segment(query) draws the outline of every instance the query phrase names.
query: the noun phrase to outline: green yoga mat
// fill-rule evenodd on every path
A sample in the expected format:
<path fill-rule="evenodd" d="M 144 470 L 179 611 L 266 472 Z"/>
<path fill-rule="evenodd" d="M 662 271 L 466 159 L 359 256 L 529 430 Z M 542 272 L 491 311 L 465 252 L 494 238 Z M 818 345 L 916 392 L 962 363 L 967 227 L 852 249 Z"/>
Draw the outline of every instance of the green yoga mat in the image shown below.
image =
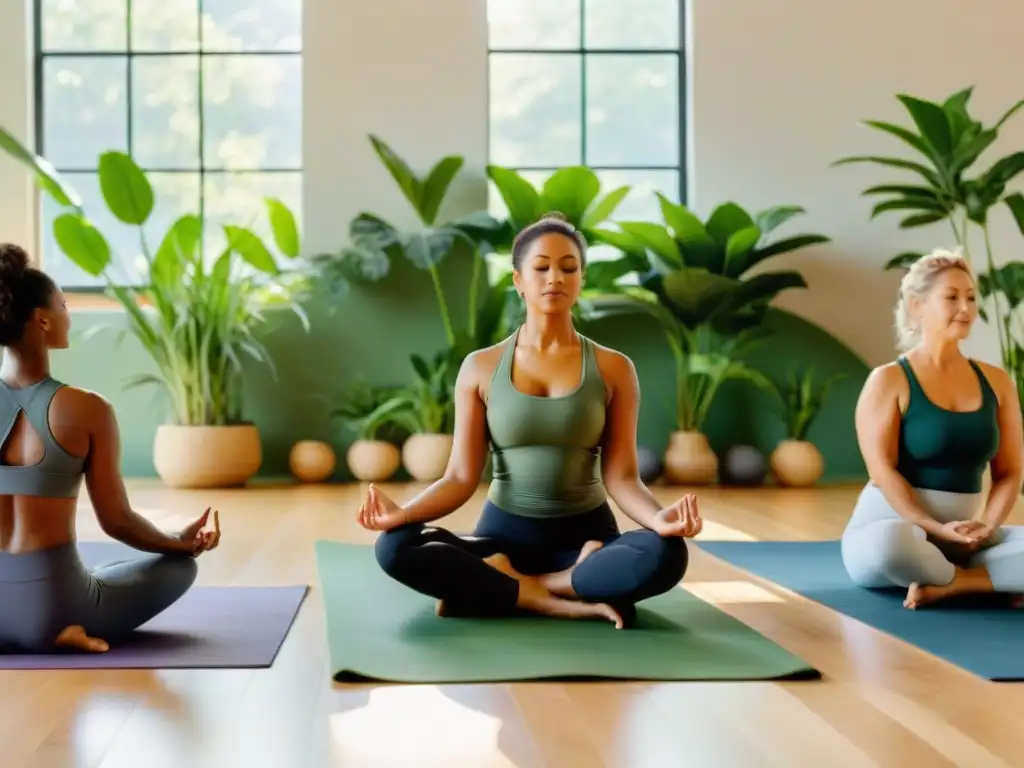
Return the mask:
<path fill-rule="evenodd" d="M 726 613 L 680 589 L 639 603 L 636 627 L 618 631 L 611 623 L 530 616 L 482 619 L 436 617 L 435 601 L 398 584 L 379 569 L 371 546 L 318 541 L 315 550 L 324 607 L 333 680 L 340 681 L 376 680 L 403 683 L 442 683 L 588 679 L 701 680 L 817 679 L 821 673 Z"/>

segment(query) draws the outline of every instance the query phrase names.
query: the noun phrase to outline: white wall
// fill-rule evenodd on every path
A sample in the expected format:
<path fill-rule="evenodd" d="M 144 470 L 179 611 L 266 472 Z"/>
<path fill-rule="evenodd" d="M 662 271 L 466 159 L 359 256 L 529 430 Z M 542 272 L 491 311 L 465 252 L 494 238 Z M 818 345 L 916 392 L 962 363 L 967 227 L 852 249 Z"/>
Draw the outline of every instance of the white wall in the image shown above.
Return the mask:
<path fill-rule="evenodd" d="M 13 133 L 23 142 L 32 138 L 32 85 L 31 81 L 32 63 L 30 15 L 30 0 L 0 0 L 0 94 L 0 126 Z M 34 242 L 35 197 L 32 193 L 33 185 L 21 167 L 4 158 L 0 158 L 0 240 L 27 243 Z"/>
<path fill-rule="evenodd" d="M 361 210 L 375 211 L 399 225 L 415 221 L 413 212 L 371 148 L 367 135 L 373 132 L 389 143 L 396 153 L 421 174 L 445 154 L 461 154 L 467 161 L 449 195 L 446 209 L 471 210 L 486 207 L 487 119 L 487 42 L 486 3 L 482 0 L 375 0 L 371 2 L 308 0 L 304 32 L 304 152 L 305 160 L 304 209 L 310 249 L 337 249 L 349 220 Z"/>
<path fill-rule="evenodd" d="M 856 124 L 865 117 L 905 120 L 894 94 L 901 91 L 938 99 L 965 85 L 976 84 L 974 104 L 989 122 L 1024 94 L 1018 75 L 1024 58 L 1016 37 L 1024 22 L 1024 5 L 988 0 L 832 0 L 691 0 L 689 32 L 691 203 L 703 214 L 727 198 L 754 207 L 796 202 L 810 209 L 800 228 L 828 233 L 835 242 L 776 263 L 801 269 L 812 290 L 788 293 L 779 303 L 823 325 L 874 365 L 893 356 L 890 315 L 899 276 L 881 271 L 882 264 L 899 250 L 949 244 L 945 228 L 899 233 L 893 219 L 868 220 L 869 202 L 858 195 L 864 187 L 896 178 L 866 167 L 828 168 L 831 162 L 844 154 L 901 150 L 898 144 Z M 338 248 L 351 215 L 364 208 L 388 213 L 400 224 L 412 215 L 369 147 L 365 134 L 376 131 L 419 170 L 449 151 L 466 156 L 466 173 L 451 202 L 455 208 L 483 205 L 487 139 L 486 3 L 481 0 L 333 2 L 306 0 L 304 75 L 305 232 L 312 250 Z M 0 125 L 31 136 L 28 0 L 0 0 Z M 0 233 L 7 239 L 31 241 L 33 196 L 21 170 L 0 158 Z M 1005 258 L 1017 258 L 1024 241 L 1003 216 L 993 242 Z M 1024 145 L 1024 111 L 988 157 Z M 969 349 L 995 362 L 998 354 L 991 329 L 980 327 Z"/>
<path fill-rule="evenodd" d="M 991 124 L 1024 94 L 1024 52 L 1018 38 L 1024 23 L 1024 4 L 985 0 L 773 0 L 691 0 L 689 53 L 691 77 L 691 203 L 704 214 L 727 198 L 755 208 L 791 202 L 809 209 L 799 226 L 832 236 L 832 244 L 775 261 L 771 268 L 792 267 L 803 271 L 811 290 L 789 292 L 778 303 L 824 326 L 874 365 L 892 357 L 891 309 L 897 296 L 898 274 L 881 272 L 884 262 L 901 251 L 953 245 L 949 227 L 937 226 L 900 233 L 897 215 L 868 221 L 872 203 L 859 193 L 873 184 L 899 182 L 897 173 L 865 166 L 829 167 L 840 156 L 855 154 L 905 154 L 900 142 L 856 123 L 868 117 L 908 123 L 909 117 L 894 96 L 901 92 L 938 101 L 967 85 L 976 85 L 972 102 L 979 117 Z M 1024 239 L 1001 211 L 992 244 L 1006 260 L 1024 258 Z M 1024 110 L 983 157 L 988 160 L 1024 146 Z M 994 329 L 978 324 L 967 350 L 993 362 L 1000 362 Z"/>

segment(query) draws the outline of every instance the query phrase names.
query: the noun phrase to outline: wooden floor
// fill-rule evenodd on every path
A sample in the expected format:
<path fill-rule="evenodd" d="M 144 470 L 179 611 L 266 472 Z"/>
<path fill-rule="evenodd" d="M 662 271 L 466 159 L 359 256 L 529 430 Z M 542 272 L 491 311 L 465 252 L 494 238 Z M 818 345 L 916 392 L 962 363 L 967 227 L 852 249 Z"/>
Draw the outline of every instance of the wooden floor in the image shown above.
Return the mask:
<path fill-rule="evenodd" d="M 684 586 L 729 612 L 825 672 L 823 681 L 667 684 L 614 683 L 411 686 L 337 685 L 330 682 L 323 619 L 312 548 L 318 538 L 368 543 L 375 537 L 353 523 L 359 486 L 273 487 L 210 493 L 170 491 L 150 482 L 131 486 L 135 507 L 162 525 L 179 526 L 210 503 L 220 508 L 224 534 L 220 548 L 201 559 L 200 583 L 246 585 L 310 583 L 313 587 L 272 669 L 214 671 L 0 672 L 0 764 L 5 768 L 317 768 L 329 766 L 476 767 L 496 766 L 753 767 L 927 766 L 1024 766 L 1024 686 L 986 682 L 832 611 L 752 578 L 699 552 L 694 554 Z M 859 488 L 845 487 L 803 491 L 706 489 L 700 495 L 707 539 L 824 539 L 838 536 Z M 81 539 L 102 539 L 87 507 L 81 510 Z M 446 521 L 458 529 L 471 527 L 478 503 Z M 659 499 L 671 501 L 679 490 L 657 488 Z M 387 488 L 399 499 L 412 488 Z"/>

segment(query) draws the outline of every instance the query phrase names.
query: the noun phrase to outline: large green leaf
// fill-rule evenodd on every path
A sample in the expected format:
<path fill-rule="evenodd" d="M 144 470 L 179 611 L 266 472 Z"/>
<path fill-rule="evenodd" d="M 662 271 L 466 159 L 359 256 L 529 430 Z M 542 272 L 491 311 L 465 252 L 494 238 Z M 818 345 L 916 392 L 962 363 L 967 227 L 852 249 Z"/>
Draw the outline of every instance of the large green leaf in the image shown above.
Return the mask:
<path fill-rule="evenodd" d="M 727 276 L 738 278 L 758 264 L 768 259 L 814 245 L 830 242 L 830 238 L 824 235 L 814 234 L 800 234 L 779 240 L 748 252 L 744 255 L 731 260 L 728 265 Z"/>
<path fill-rule="evenodd" d="M 541 197 L 539 192 L 522 176 L 513 170 L 493 165 L 487 167 L 488 176 L 494 184 L 502 198 L 507 209 L 514 229 L 517 232 L 534 222 L 540 215 Z"/>
<path fill-rule="evenodd" d="M 652 265 L 657 270 L 663 272 L 671 272 L 683 266 L 683 262 L 676 242 L 669 231 L 663 226 L 649 222 L 619 222 L 620 228 L 635 241 L 648 249 L 653 256 Z"/>
<path fill-rule="evenodd" d="M 542 206 L 549 210 L 544 212 L 558 211 L 577 227 L 581 227 L 585 214 L 600 192 L 600 181 L 592 170 L 583 166 L 562 167 L 550 175 L 544 183 L 542 193 Z"/>
<path fill-rule="evenodd" d="M 895 168 L 912 172 L 920 176 L 935 188 L 944 188 L 944 183 L 935 171 L 917 162 L 907 160 L 902 158 L 872 155 L 857 155 L 842 158 L 833 162 L 831 166 L 838 166 L 857 163 L 870 163 Z"/>
<path fill-rule="evenodd" d="M 262 240 L 249 229 L 233 225 L 225 225 L 224 229 L 227 239 L 229 248 L 240 255 L 246 262 L 265 274 L 277 274 L 279 269 L 273 256 Z"/>
<path fill-rule="evenodd" d="M 74 208 L 81 212 L 82 204 L 81 196 L 63 179 L 50 162 L 31 151 L 11 134 L 0 127 L 0 149 L 31 171 L 38 186 L 45 191 L 61 206 Z"/>
<path fill-rule="evenodd" d="M 293 259 L 299 256 L 301 249 L 299 230 L 295 217 L 290 209 L 280 200 L 276 198 L 265 198 L 265 203 L 275 243 L 280 251 L 285 257 Z"/>
<path fill-rule="evenodd" d="M 182 277 L 188 264 L 199 261 L 203 230 L 203 223 L 199 216 L 192 214 L 186 214 L 175 221 L 173 225 L 169 228 L 155 254 L 150 269 L 151 281 L 174 286 Z"/>
<path fill-rule="evenodd" d="M 631 190 L 631 186 L 623 185 L 611 191 L 588 210 L 581 222 L 581 228 L 589 230 L 594 228 L 611 217 Z"/>
<path fill-rule="evenodd" d="M 939 162 L 951 153 L 953 146 L 951 129 L 946 113 L 940 105 L 915 97 L 900 93 L 897 97 L 907 109 L 928 147 L 932 149 L 933 158 Z"/>
<path fill-rule="evenodd" d="M 411 206 L 419 213 L 420 197 L 420 183 L 416 176 L 408 165 L 383 139 L 371 134 L 369 140 L 376 154 L 397 184 Z"/>
<path fill-rule="evenodd" d="M 1009 305 L 1009 311 L 1015 311 L 1024 301 L 1024 261 L 1013 261 L 1004 264 L 992 271 L 979 275 L 978 280 L 979 293 L 984 300 L 995 293 L 1001 293 Z"/>
<path fill-rule="evenodd" d="M 790 219 L 798 215 L 804 214 L 805 210 L 803 207 L 794 205 L 779 205 L 760 212 L 755 215 L 755 223 L 762 234 L 762 238 L 765 238 L 775 230 Z"/>
<path fill-rule="evenodd" d="M 100 155 L 98 170 L 99 183 L 106 204 L 111 213 L 122 222 L 130 225 L 141 226 L 147 222 L 154 208 L 155 198 L 151 184 L 143 171 L 127 153 L 116 151 L 108 151 Z"/>
<path fill-rule="evenodd" d="M 403 245 L 406 258 L 417 267 L 421 269 L 429 269 L 439 264 L 450 251 L 455 243 L 456 235 L 452 230 L 443 229 L 412 233 L 405 238 Z"/>
<path fill-rule="evenodd" d="M 55 239 L 64 254 L 83 271 L 94 277 L 102 274 L 110 261 L 111 254 L 109 244 L 102 234 L 83 215 L 76 213 L 64 213 L 55 219 L 52 226 Z"/>
<path fill-rule="evenodd" d="M 707 232 L 717 244 L 725 248 L 735 233 L 745 230 L 757 229 L 755 221 L 748 212 L 733 202 L 728 202 L 715 207 L 705 226 Z"/>
<path fill-rule="evenodd" d="M 438 161 L 429 172 L 421 187 L 419 195 L 418 208 L 423 223 L 433 227 L 452 183 L 464 165 L 464 158 L 460 156 L 447 156 Z"/>

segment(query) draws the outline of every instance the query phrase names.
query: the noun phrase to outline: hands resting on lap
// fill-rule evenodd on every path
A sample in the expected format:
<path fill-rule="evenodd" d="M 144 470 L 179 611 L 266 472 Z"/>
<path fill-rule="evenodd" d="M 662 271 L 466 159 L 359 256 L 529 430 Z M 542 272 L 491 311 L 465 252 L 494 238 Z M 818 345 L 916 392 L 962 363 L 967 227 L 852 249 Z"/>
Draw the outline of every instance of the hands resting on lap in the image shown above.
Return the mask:
<path fill-rule="evenodd" d="M 703 523 L 699 512 L 696 495 L 687 494 L 672 504 L 658 511 L 655 516 L 650 528 L 663 537 L 693 537 L 701 532 Z M 398 527 L 407 521 L 405 510 L 371 483 L 366 496 L 357 513 L 357 522 L 366 530 L 385 531 Z"/>

